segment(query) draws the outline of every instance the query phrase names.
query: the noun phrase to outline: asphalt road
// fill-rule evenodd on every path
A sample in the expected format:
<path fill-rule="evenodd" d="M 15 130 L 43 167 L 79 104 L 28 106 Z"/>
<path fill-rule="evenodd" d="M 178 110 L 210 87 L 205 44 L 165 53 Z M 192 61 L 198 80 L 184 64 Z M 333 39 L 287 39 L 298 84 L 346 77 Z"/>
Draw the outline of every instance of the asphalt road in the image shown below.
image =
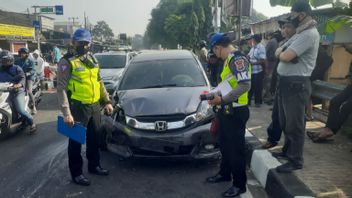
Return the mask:
<path fill-rule="evenodd" d="M 110 175 L 106 177 L 88 174 L 86 166 L 84 166 L 84 173 L 90 178 L 92 185 L 88 187 L 83 187 L 73 184 L 69 175 L 67 159 L 67 139 L 56 132 L 56 120 L 58 115 L 56 94 L 45 94 L 41 103 L 39 104 L 38 113 L 35 117 L 39 132 L 35 135 L 30 135 L 25 131 L 16 134 L 11 137 L 0 140 L 0 198 L 25 198 L 29 197 L 48 198 L 64 198 L 78 197 L 91 198 L 95 197 L 104 198 L 106 197 L 137 198 L 212 198 L 220 197 L 221 193 L 230 187 L 231 183 L 213 184 L 206 184 L 204 181 L 206 177 L 215 173 L 218 169 L 218 162 L 203 162 L 159 160 L 128 160 L 122 161 L 114 154 L 107 152 L 102 152 L 102 166 L 110 170 Z M 248 171 L 248 192 L 240 197 L 244 198 L 267 198 L 265 192 L 254 178 Z"/>

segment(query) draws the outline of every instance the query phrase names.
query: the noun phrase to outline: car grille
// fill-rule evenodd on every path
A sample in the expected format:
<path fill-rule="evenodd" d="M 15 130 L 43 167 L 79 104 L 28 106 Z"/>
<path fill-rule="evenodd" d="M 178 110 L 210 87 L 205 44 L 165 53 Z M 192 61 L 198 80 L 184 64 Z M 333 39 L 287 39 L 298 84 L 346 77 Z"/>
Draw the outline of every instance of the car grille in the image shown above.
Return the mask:
<path fill-rule="evenodd" d="M 184 114 L 174 114 L 172 115 L 151 116 L 140 116 L 134 117 L 140 122 L 148 122 L 165 121 L 170 122 L 181 121 L 185 119 L 186 117 L 186 115 Z"/>

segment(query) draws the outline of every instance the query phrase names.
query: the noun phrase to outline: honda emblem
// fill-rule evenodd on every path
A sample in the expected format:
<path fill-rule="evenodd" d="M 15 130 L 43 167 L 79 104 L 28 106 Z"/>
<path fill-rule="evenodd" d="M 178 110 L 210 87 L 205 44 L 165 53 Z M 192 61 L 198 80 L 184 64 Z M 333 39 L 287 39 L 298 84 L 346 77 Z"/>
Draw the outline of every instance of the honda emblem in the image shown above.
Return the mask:
<path fill-rule="evenodd" d="M 167 122 L 165 121 L 159 121 L 155 122 L 155 130 L 159 132 L 162 132 L 167 130 Z"/>

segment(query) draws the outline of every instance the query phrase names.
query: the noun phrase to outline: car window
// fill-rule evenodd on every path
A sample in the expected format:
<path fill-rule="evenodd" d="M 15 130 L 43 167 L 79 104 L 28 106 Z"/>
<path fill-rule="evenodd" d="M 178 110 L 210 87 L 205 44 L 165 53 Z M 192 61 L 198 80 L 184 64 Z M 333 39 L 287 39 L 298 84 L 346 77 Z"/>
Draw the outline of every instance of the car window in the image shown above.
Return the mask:
<path fill-rule="evenodd" d="M 174 60 L 161 60 L 131 63 L 128 68 L 122 80 L 119 88 L 120 90 L 141 89 L 149 88 L 172 87 L 184 87 L 207 86 L 206 81 L 202 71 L 195 60 L 191 59 L 178 59 Z"/>
<path fill-rule="evenodd" d="M 95 55 L 95 56 L 99 63 L 100 68 L 105 69 L 122 68 L 124 68 L 126 65 L 126 55 Z"/>

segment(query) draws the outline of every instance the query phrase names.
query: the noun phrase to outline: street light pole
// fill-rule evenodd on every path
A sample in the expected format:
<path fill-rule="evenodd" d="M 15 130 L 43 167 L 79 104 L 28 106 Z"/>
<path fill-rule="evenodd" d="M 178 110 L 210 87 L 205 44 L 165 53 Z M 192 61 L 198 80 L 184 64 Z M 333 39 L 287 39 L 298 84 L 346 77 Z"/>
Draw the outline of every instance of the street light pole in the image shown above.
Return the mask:
<path fill-rule="evenodd" d="M 41 51 L 40 42 L 40 26 L 37 30 L 37 28 L 35 28 L 35 32 L 37 43 L 37 48 L 40 52 Z M 34 9 L 35 20 L 38 21 L 39 21 L 39 17 L 37 12 L 37 8 L 40 8 L 40 6 L 32 6 Z M 40 25 L 40 22 L 39 23 Z"/>
<path fill-rule="evenodd" d="M 74 30 L 75 22 L 76 18 L 77 20 L 80 18 L 76 17 L 68 17 L 68 20 L 72 20 L 72 30 L 71 34 L 73 34 Z"/>
<path fill-rule="evenodd" d="M 242 0 L 238 0 L 238 43 L 240 43 L 241 37 L 241 32 L 242 20 L 241 22 L 242 16 Z"/>

